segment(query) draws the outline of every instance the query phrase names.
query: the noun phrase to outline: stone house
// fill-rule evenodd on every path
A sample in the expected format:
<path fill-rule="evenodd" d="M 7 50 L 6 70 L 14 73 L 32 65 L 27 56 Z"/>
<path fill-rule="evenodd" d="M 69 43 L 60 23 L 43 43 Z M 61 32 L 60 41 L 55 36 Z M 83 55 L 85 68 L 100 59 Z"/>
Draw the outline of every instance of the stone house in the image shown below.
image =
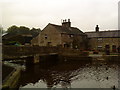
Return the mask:
<path fill-rule="evenodd" d="M 52 24 L 49 23 L 42 31 L 40 34 L 31 41 L 32 45 L 47 46 L 58 46 L 63 47 L 76 48 L 85 49 L 85 47 L 87 44 L 86 45 L 87 41 L 87 35 L 77 28 L 75 27 L 71 27 L 71 23 L 69 18 L 67 22 L 67 20 L 63 20 L 62 25 L 58 25 Z"/>
<path fill-rule="evenodd" d="M 96 31 L 90 32 L 86 32 L 87 36 L 88 34 L 89 42 L 89 49 L 94 50 L 104 51 L 108 48 L 110 51 L 111 52 L 117 52 L 117 48 L 120 47 L 120 30 L 113 30 L 109 31 L 111 30 L 105 31 L 99 31 L 98 25 L 96 28 Z"/>

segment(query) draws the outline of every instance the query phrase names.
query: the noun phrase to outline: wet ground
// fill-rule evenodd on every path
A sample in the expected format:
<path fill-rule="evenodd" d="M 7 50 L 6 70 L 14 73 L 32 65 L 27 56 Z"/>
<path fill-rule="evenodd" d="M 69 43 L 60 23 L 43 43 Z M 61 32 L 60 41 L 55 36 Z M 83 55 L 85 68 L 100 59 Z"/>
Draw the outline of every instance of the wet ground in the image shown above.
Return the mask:
<path fill-rule="evenodd" d="M 75 60 L 66 60 L 66 59 L 61 62 L 54 60 L 48 59 L 48 61 L 44 62 L 34 65 L 26 65 L 26 69 L 23 73 L 22 71 L 22 75 L 20 83 L 20 88 L 48 88 L 52 89 L 57 88 L 111 88 L 118 87 L 119 83 L 118 84 L 119 78 L 119 64 L 115 62 L 107 63 L 109 62 L 99 61 L 94 62 L 87 60 L 89 61 Z"/>

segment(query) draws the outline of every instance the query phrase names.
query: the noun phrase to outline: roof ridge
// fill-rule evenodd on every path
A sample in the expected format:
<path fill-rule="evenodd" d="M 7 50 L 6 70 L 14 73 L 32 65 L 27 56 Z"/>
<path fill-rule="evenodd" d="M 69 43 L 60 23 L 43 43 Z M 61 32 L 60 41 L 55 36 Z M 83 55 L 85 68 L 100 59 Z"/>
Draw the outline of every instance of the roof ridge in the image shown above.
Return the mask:
<path fill-rule="evenodd" d="M 84 34 L 79 28 L 75 27 L 63 27 L 62 25 L 58 25 L 50 23 L 48 24 L 51 25 L 55 28 L 57 28 L 55 29 L 62 33 L 65 32 L 63 33 L 74 34 Z"/>
<path fill-rule="evenodd" d="M 84 33 L 94 33 L 105 32 L 113 32 L 120 31 L 120 30 L 108 30 L 106 31 L 107 30 L 103 31 L 95 32 L 97 31 L 92 31 L 88 32 L 90 31 L 86 32 Z"/>
<path fill-rule="evenodd" d="M 56 26 L 60 26 L 62 25 L 58 25 L 50 23 L 49 24 L 51 25 Z"/>
<path fill-rule="evenodd" d="M 50 23 L 49 24 L 51 25 L 58 26 L 62 27 L 62 25 L 58 25 Z M 76 28 L 79 29 L 77 27 L 69 27 L 72 28 Z"/>

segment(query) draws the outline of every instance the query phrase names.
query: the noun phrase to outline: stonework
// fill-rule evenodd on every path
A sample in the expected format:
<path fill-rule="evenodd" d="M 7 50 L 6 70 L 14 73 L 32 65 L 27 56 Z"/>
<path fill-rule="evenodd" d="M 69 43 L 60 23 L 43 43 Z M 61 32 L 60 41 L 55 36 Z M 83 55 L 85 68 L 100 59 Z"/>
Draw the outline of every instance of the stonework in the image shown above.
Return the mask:
<path fill-rule="evenodd" d="M 110 45 L 110 51 L 112 51 L 112 46 L 116 45 L 114 46 L 118 47 L 119 46 L 120 38 L 91 38 L 89 42 L 90 42 L 89 45 L 90 45 L 92 50 L 99 50 L 104 51 L 105 50 L 105 46 L 108 45 Z"/>
<path fill-rule="evenodd" d="M 56 30 L 55 29 L 53 26 L 49 25 L 39 34 L 39 37 L 38 35 L 39 41 L 38 39 L 39 46 L 56 46 L 60 44 L 61 44 L 61 34 Z"/>
<path fill-rule="evenodd" d="M 107 44 L 109 47 L 110 52 L 117 52 L 117 49 L 120 45 L 120 35 L 119 37 L 120 33 L 119 35 L 119 30 L 115 30 L 113 31 L 108 31 L 94 32 L 86 32 L 87 36 L 88 34 L 89 42 L 89 47 L 92 51 L 93 50 L 105 51 Z"/>
<path fill-rule="evenodd" d="M 48 24 L 42 31 L 38 36 L 31 41 L 32 45 L 47 46 L 54 46 L 67 47 L 72 48 L 74 47 L 79 48 L 77 47 L 81 48 L 85 48 L 83 44 L 84 42 L 84 38 L 85 40 L 87 35 L 85 34 L 77 28 L 73 27 L 71 27 L 71 22 L 65 22 L 65 20 L 62 24 L 62 26 L 53 24 Z"/>

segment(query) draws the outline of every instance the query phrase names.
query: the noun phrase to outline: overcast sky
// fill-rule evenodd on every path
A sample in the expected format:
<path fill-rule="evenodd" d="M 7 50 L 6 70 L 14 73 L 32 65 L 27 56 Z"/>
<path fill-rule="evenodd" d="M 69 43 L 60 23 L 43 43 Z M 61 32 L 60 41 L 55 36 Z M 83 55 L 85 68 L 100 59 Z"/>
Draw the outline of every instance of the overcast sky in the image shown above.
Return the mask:
<path fill-rule="evenodd" d="M 99 25 L 101 30 L 111 30 L 118 29 L 118 1 L 120 0 L 0 0 L 0 22 L 2 25 L 4 29 L 6 29 L 11 26 L 13 25 L 22 26 L 26 26 L 30 28 L 34 27 L 43 29 L 48 23 L 51 23 L 61 25 L 61 19 L 70 19 L 73 27 L 77 27 L 83 31 L 89 31 L 94 30 L 94 28 L 97 24 Z"/>

